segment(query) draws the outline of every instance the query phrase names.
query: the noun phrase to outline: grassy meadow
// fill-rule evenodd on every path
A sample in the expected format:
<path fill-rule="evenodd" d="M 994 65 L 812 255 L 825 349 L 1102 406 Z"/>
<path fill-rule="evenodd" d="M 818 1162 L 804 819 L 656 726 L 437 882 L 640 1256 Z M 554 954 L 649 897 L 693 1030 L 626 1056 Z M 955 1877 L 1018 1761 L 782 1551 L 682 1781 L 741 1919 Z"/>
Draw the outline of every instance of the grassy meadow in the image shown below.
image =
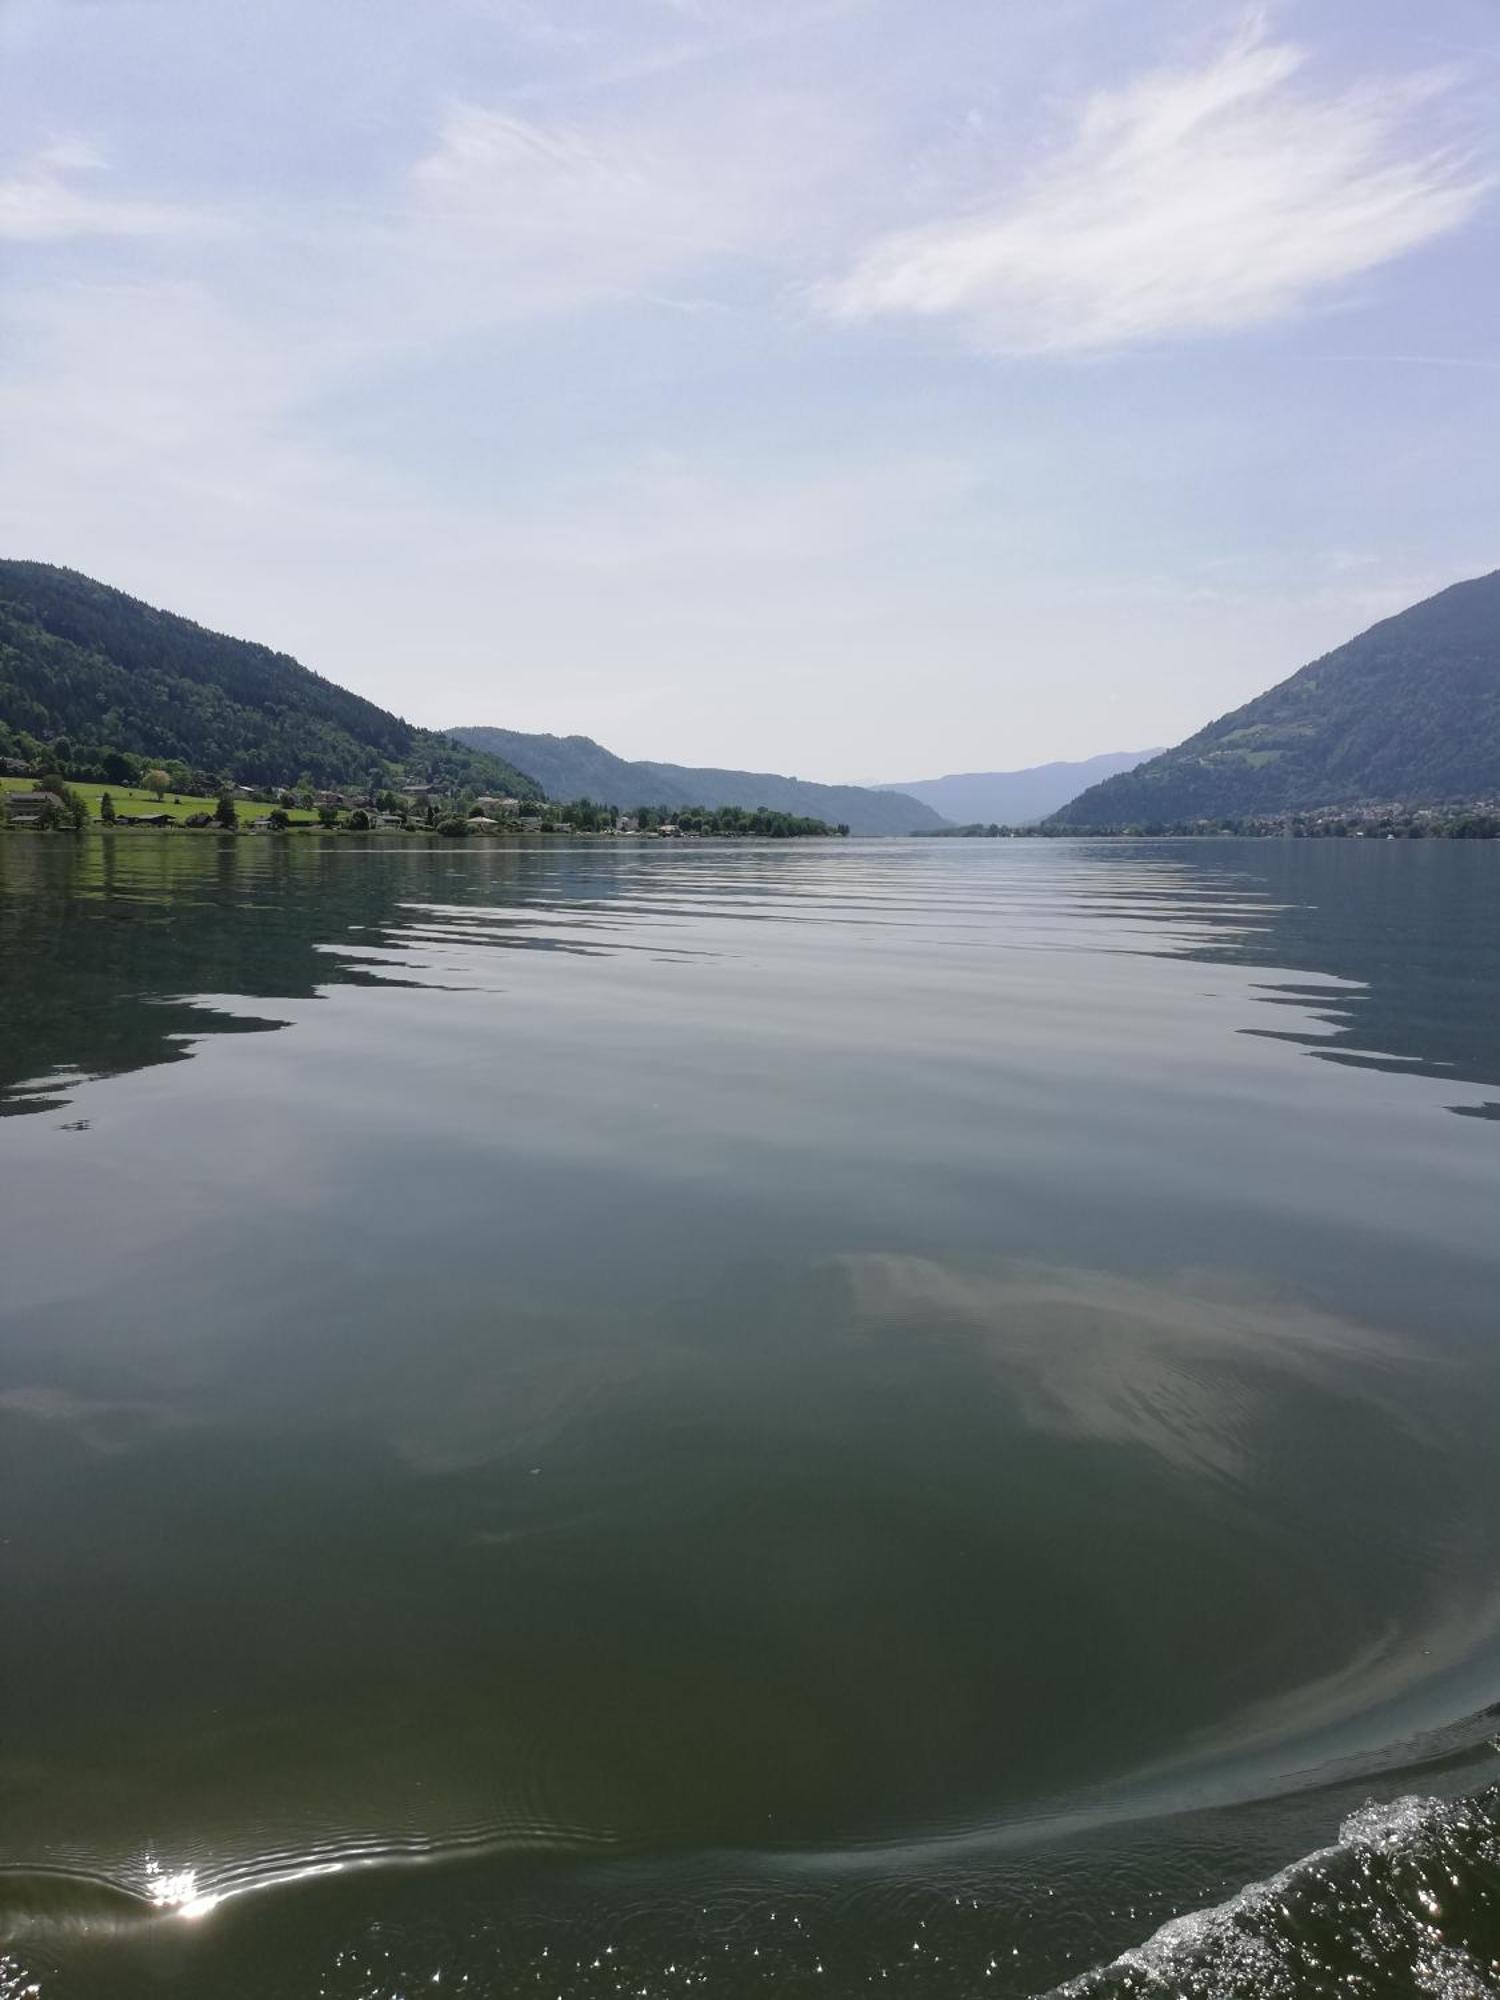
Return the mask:
<path fill-rule="evenodd" d="M 149 791 L 125 786 L 69 781 L 69 789 L 86 801 L 92 820 L 98 821 L 100 801 L 105 792 L 110 793 L 117 812 L 132 816 L 165 813 L 180 822 L 195 813 L 213 813 L 217 804 L 217 798 L 169 792 L 160 801 Z M 273 810 L 268 804 L 237 799 L 236 810 L 242 825 L 248 825 Z M 0 778 L 0 792 L 31 791 L 36 789 L 35 780 L 23 778 Z M 317 812 L 288 808 L 288 819 L 294 825 L 313 825 L 317 823 Z"/>

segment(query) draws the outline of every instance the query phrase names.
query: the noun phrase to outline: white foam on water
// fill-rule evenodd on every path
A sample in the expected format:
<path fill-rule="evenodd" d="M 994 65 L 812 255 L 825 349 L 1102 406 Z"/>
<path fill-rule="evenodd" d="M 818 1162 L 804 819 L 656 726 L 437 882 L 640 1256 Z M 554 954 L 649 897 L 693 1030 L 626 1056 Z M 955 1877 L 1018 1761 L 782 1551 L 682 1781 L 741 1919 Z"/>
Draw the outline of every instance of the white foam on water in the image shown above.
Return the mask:
<path fill-rule="evenodd" d="M 1405 1967 L 1414 2000 L 1500 2000 L 1500 1969 L 1442 1937 L 1443 1899 L 1436 1882 L 1459 1889 L 1453 1855 L 1442 1850 L 1465 1833 L 1497 1834 L 1494 1819 L 1476 1801 L 1407 1796 L 1386 1804 L 1368 1803 L 1343 1820 L 1337 1840 L 1217 1904 L 1172 1919 L 1138 1947 L 1056 1989 L 1053 2000 L 1101 2000 L 1111 1992 L 1154 2000 L 1231 2000 L 1231 1996 L 1254 1996 L 1254 2000 L 1303 2000 L 1314 1972 L 1305 1941 L 1283 1925 L 1293 1917 L 1292 1899 L 1324 1880 L 1347 1914 L 1349 1939 L 1363 1938 L 1386 1955 L 1407 1951 Z M 1431 1864 L 1402 1883 L 1409 1904 L 1366 1875 L 1342 1890 L 1336 1872 L 1396 1858 Z"/>

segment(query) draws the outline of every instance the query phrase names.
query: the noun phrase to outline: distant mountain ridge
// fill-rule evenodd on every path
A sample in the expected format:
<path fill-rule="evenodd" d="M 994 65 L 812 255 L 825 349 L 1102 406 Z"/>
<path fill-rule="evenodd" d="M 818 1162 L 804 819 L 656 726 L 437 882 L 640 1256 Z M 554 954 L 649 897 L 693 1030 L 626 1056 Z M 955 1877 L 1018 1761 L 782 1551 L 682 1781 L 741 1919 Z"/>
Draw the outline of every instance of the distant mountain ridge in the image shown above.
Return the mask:
<path fill-rule="evenodd" d="M 1500 571 L 1456 584 L 1371 628 L 1137 769 L 1093 785 L 1052 816 L 1057 825 L 1113 827 L 1260 815 L 1361 803 L 1429 804 L 1472 801 L 1500 794 Z"/>
<path fill-rule="evenodd" d="M 621 759 L 589 737 L 526 733 L 489 726 L 463 726 L 447 732 L 459 742 L 507 760 L 531 775 L 549 796 L 561 799 L 591 798 L 627 809 L 637 805 L 767 807 L 847 825 L 854 834 L 901 834 L 941 828 L 946 822 L 928 805 L 893 791 L 817 783 L 774 774 Z"/>
<path fill-rule="evenodd" d="M 181 762 L 196 769 L 256 784 L 293 783 L 304 771 L 320 784 L 362 783 L 375 771 L 397 766 L 417 778 L 533 796 L 536 786 L 514 767 L 413 725 L 261 644 L 225 636 L 71 570 L 36 562 L 0 559 L 0 726 L 47 743 L 66 737 L 76 751 L 97 748 Z"/>
<path fill-rule="evenodd" d="M 1154 748 L 1131 752 L 1104 753 L 1079 762 L 1055 762 L 1009 771 L 959 773 L 908 783 L 881 785 L 875 789 L 900 792 L 923 802 L 951 822 L 961 825 L 998 823 L 1017 827 L 1040 821 L 1059 809 L 1084 789 L 1159 754 Z"/>

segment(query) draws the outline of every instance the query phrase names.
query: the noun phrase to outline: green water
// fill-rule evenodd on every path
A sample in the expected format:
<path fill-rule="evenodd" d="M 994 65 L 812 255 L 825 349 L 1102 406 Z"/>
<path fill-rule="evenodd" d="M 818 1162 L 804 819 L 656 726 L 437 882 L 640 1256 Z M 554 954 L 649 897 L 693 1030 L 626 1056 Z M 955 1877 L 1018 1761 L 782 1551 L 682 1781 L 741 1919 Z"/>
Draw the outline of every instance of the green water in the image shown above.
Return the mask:
<path fill-rule="evenodd" d="M 0 840 L 0 1861 L 0 1996 L 320 1996 L 1049 1991 L 1312 1852 L 1313 1915 L 1233 1920 L 1269 1958 L 1237 1960 L 1205 1919 L 1090 1992 L 1486 1994 L 1500 1937 L 1489 1709 L 1500 1688 L 1500 847 L 1451 843 L 846 843 L 477 847 L 141 836 Z M 1351 1811 L 1413 1794 L 1468 1803 L 1403 1808 L 1336 1843 Z"/>

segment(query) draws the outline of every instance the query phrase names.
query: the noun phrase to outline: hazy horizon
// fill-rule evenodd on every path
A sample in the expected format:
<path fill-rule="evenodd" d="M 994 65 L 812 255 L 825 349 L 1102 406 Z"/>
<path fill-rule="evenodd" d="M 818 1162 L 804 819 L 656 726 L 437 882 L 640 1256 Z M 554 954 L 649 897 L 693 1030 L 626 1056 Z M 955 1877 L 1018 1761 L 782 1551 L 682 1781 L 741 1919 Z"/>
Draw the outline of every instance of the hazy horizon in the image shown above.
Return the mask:
<path fill-rule="evenodd" d="M 1437 0 L 1417 22 L 1393 0 L 1272 5 L 938 0 L 918 20 L 891 0 L 441 0 L 416 13 L 385 0 L 268 1 L 250 15 L 219 0 L 12 0 L 0 13 L 6 142 L 0 147 L 2 548 L 69 566 L 207 625 L 273 646 L 417 722 L 589 735 L 620 755 L 853 783 L 1079 761 L 1137 743 L 1174 743 L 1392 611 L 1496 564 L 1500 540 L 1492 115 L 1500 32 L 1482 0 Z"/>

